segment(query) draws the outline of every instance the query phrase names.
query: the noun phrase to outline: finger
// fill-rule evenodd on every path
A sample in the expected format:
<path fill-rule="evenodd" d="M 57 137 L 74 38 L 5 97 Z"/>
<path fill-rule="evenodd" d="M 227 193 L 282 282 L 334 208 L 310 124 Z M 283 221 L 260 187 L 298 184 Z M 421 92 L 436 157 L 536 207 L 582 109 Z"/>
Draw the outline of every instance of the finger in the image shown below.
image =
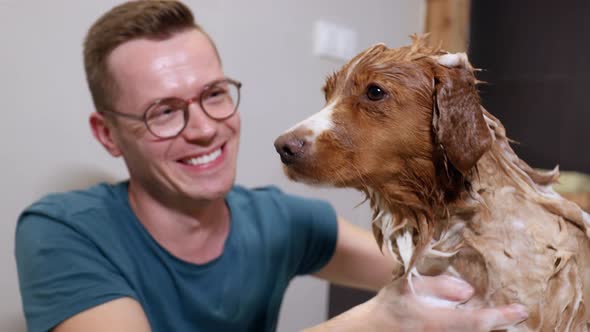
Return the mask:
<path fill-rule="evenodd" d="M 463 280 L 452 276 L 440 275 L 442 276 L 431 277 L 423 276 L 414 278 L 413 281 L 416 292 L 420 295 L 425 296 L 430 296 L 450 301 L 461 302 L 468 300 L 474 293 L 473 287 Z"/>
<path fill-rule="evenodd" d="M 440 330 L 459 332 L 486 332 L 506 329 L 519 323 L 528 318 L 528 313 L 525 306 L 519 305 L 511 305 L 502 307 L 481 309 L 476 310 L 468 309 L 442 310 L 438 312 L 439 316 L 445 317 L 444 321 L 447 322 L 447 325 L 440 326 Z"/>
<path fill-rule="evenodd" d="M 481 309 L 477 315 L 479 315 L 479 319 L 481 331 L 489 331 L 503 329 L 521 322 L 528 318 L 528 311 L 525 306 L 517 304 L 490 309 Z"/>

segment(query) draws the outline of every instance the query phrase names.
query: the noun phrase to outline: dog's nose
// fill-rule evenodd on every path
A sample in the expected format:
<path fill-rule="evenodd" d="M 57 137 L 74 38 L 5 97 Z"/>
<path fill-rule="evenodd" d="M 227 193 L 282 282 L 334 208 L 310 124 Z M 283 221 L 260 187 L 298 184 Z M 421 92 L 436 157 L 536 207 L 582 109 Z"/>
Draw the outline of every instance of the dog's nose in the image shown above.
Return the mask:
<path fill-rule="evenodd" d="M 291 134 L 285 134 L 277 138 L 274 143 L 276 151 L 279 153 L 282 162 L 286 165 L 291 164 L 304 156 L 307 145 L 305 140 L 294 136 Z"/>

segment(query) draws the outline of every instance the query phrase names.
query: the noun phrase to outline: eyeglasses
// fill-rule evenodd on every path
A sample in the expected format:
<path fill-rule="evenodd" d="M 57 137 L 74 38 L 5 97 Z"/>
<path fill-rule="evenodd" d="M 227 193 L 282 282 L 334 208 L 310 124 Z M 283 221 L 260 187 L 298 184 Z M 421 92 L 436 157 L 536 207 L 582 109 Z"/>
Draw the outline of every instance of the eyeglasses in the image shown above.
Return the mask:
<path fill-rule="evenodd" d="M 148 130 L 157 137 L 166 139 L 178 136 L 184 129 L 187 125 L 189 118 L 189 108 L 190 104 L 197 101 L 205 114 L 212 119 L 217 120 L 223 120 L 227 119 L 236 113 L 239 104 L 241 83 L 230 78 L 227 78 L 209 83 L 203 90 L 200 95 L 189 99 L 183 99 L 175 97 L 165 98 L 157 100 L 148 107 L 141 116 L 110 110 L 101 110 L 100 113 L 106 113 L 144 122 Z"/>

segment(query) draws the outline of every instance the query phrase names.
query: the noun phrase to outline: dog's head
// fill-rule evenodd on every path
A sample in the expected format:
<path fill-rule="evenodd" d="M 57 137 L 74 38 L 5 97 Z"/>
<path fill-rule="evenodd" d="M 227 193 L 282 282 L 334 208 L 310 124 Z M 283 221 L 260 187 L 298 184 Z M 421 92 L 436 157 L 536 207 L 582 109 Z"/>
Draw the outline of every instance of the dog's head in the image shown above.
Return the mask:
<path fill-rule="evenodd" d="M 422 39 L 415 37 L 412 45 L 396 49 L 390 49 L 381 44 L 369 48 L 358 55 L 327 79 L 324 89 L 326 105 L 322 110 L 288 130 L 275 141 L 275 146 L 285 166 L 285 173 L 293 180 L 316 184 L 325 184 L 358 188 L 363 190 L 396 178 L 400 181 L 414 181 L 413 178 L 436 177 L 437 168 L 450 167 L 459 175 L 467 174 L 491 144 L 492 138 L 482 113 L 473 69 L 464 53 L 451 54 L 427 47 Z M 409 177 L 408 172 L 418 173 Z"/>

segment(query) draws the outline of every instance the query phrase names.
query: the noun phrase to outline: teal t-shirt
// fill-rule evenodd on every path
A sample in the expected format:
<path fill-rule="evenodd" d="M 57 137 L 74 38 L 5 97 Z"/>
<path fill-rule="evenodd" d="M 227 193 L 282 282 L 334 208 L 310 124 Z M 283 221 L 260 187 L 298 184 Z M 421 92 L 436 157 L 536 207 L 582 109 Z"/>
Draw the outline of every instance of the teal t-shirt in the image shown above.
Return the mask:
<path fill-rule="evenodd" d="M 336 215 L 332 207 L 325 202 L 288 195 L 273 187 L 250 190 L 239 186 L 233 187 L 226 199 L 231 215 L 230 232 L 222 255 L 209 263 L 197 265 L 176 258 L 157 243 L 137 219 L 129 205 L 127 192 L 128 182 L 113 185 L 101 184 L 85 190 L 49 195 L 26 209 L 21 216 L 17 225 L 15 251 L 22 299 L 29 332 L 47 331 L 66 319 L 86 309 L 117 298 L 131 297 L 142 305 L 153 331 L 274 331 L 276 327 L 280 305 L 290 280 L 297 275 L 312 273 L 324 266 L 333 254 L 337 237 Z"/>

